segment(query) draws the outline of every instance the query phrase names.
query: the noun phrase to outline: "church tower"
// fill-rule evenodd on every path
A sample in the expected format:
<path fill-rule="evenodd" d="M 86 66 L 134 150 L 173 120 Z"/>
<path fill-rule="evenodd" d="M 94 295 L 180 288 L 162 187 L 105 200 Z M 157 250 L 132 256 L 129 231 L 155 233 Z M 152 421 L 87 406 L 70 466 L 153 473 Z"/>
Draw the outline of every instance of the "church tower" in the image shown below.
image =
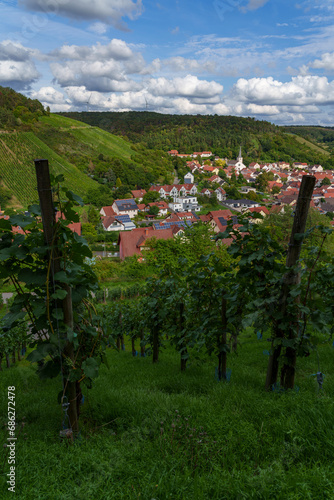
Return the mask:
<path fill-rule="evenodd" d="M 237 159 L 238 162 L 243 163 L 243 159 L 241 150 L 241 146 L 240 145 L 239 153 Z"/>

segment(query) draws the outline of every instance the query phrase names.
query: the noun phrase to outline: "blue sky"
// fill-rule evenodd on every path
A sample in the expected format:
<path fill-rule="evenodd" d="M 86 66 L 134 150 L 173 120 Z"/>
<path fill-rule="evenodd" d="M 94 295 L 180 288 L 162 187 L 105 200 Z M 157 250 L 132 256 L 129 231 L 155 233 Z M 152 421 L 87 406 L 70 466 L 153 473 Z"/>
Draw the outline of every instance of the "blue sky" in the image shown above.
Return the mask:
<path fill-rule="evenodd" d="M 30 97 L 37 98 L 53 111 L 96 110 L 102 111 L 147 110 L 165 113 L 250 116 L 280 124 L 312 124 L 333 126 L 334 92 L 334 0 L 302 0 L 294 2 L 283 0 L 211 0 L 207 2 L 196 0 L 39 0 L 0 0 L 0 85 L 12 87 Z"/>

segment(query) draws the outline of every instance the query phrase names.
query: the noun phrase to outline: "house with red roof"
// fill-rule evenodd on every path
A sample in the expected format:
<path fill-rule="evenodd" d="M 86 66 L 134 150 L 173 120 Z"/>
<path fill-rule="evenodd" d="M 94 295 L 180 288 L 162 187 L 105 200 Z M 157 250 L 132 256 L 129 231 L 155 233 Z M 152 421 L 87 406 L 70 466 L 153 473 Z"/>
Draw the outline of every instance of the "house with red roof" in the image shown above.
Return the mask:
<path fill-rule="evenodd" d="M 226 200 L 226 194 L 225 190 L 221 187 L 218 187 L 215 191 L 217 198 L 218 201 L 222 201 Z"/>
<path fill-rule="evenodd" d="M 224 184 L 225 181 L 220 177 L 218 175 L 214 175 L 207 180 L 210 182 L 220 184 Z"/>
<path fill-rule="evenodd" d="M 153 238 L 166 240 L 172 238 L 179 233 L 183 233 L 182 228 L 176 226 L 166 229 L 161 229 L 157 230 L 152 227 L 142 228 L 137 228 L 127 232 L 120 232 L 118 240 L 120 260 L 122 260 L 133 255 L 141 255 L 142 250 L 146 250 L 150 248 L 147 242 Z"/>
<path fill-rule="evenodd" d="M 100 212 L 99 212 L 101 216 L 105 217 L 106 216 L 110 217 L 116 215 L 116 213 L 113 209 L 112 206 L 105 206 L 101 208 Z"/>
<path fill-rule="evenodd" d="M 143 197 L 146 193 L 146 191 L 145 189 L 141 189 L 139 190 L 132 190 L 131 193 L 133 197 L 133 198 L 138 199 L 139 204 L 143 199 Z"/>

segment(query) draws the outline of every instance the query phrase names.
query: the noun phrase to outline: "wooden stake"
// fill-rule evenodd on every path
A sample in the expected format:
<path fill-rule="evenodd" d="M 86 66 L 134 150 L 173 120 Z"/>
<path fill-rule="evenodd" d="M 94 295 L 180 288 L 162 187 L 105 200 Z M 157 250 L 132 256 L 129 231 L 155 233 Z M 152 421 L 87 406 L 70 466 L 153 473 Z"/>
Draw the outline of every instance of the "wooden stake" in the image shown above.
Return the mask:
<path fill-rule="evenodd" d="M 303 176 L 298 197 L 287 255 L 286 264 L 290 269 L 285 275 L 279 300 L 277 306 L 281 312 L 285 322 L 287 312 L 288 298 L 291 288 L 300 281 L 300 273 L 293 268 L 299 260 L 302 244 L 302 239 L 295 239 L 295 234 L 304 234 L 311 199 L 316 180 L 314 176 L 308 175 Z M 265 389 L 270 390 L 273 384 L 277 383 L 278 370 L 279 366 L 279 357 L 281 353 L 281 345 L 274 345 L 275 339 L 285 338 L 286 336 L 290 339 L 297 337 L 298 314 L 290 318 L 288 331 L 283 327 L 281 322 L 278 322 L 274 331 L 273 339 L 271 347 L 271 354 L 269 358 Z M 284 388 L 293 388 L 296 362 L 296 349 L 286 349 L 287 362 L 283 368 L 283 376 L 282 381 Z"/>
<path fill-rule="evenodd" d="M 39 160 L 35 160 L 35 166 L 38 192 L 42 217 L 44 236 L 45 241 L 50 250 L 51 268 L 51 279 L 55 284 L 54 276 L 60 269 L 60 260 L 61 256 L 58 252 L 54 236 L 54 230 L 56 222 L 55 217 L 55 211 L 53 203 L 49 169 L 48 160 L 43 159 Z M 67 389 L 69 405 L 68 414 L 73 432 L 78 432 L 77 396 L 76 382 L 67 382 Z M 63 285 L 63 289 L 67 291 L 67 296 L 59 303 L 63 310 L 64 318 L 64 322 L 69 328 L 73 329 L 73 315 L 71 295 L 71 290 L 67 285 Z M 75 360 L 73 343 L 67 342 L 64 349 L 64 355 L 70 358 L 74 362 Z"/>

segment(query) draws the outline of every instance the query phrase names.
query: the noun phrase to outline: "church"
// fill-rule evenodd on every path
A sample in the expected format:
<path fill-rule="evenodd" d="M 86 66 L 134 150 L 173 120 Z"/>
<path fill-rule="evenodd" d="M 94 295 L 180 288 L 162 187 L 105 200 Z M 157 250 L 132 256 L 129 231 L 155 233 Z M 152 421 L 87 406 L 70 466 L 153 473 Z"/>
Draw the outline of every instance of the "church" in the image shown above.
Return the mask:
<path fill-rule="evenodd" d="M 244 169 L 247 168 L 243 163 L 243 159 L 241 150 L 241 146 L 240 145 L 239 153 L 237 159 L 238 160 L 225 160 L 228 167 L 233 167 L 237 173 Z"/>

